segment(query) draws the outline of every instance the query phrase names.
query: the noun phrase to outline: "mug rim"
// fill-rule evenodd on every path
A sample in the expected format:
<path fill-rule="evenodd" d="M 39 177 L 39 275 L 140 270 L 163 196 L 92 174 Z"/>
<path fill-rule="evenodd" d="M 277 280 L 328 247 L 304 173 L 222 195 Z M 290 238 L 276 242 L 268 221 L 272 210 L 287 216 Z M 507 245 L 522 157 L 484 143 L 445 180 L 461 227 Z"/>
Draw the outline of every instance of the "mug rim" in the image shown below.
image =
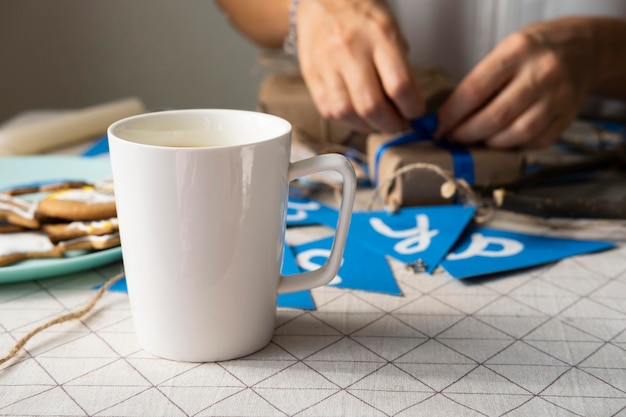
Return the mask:
<path fill-rule="evenodd" d="M 113 138 L 121 141 L 139 146 L 166 149 L 208 149 L 233 148 L 258 144 L 280 138 L 293 132 L 291 123 L 282 117 L 271 114 L 253 110 L 234 109 L 224 108 L 190 108 L 188 109 L 179 109 L 155 111 L 143 113 L 122 118 L 110 124 L 107 130 L 107 137 L 110 141 Z M 269 120 L 278 123 L 277 133 L 267 135 L 267 136 L 243 143 L 234 143 L 215 145 L 204 145 L 184 147 L 179 147 L 168 145 L 162 145 L 151 143 L 144 143 L 140 141 L 124 137 L 117 132 L 122 126 L 137 120 L 156 118 L 162 116 L 190 114 L 188 115 L 216 114 L 218 113 L 233 114 L 244 114 L 250 116 Z"/>

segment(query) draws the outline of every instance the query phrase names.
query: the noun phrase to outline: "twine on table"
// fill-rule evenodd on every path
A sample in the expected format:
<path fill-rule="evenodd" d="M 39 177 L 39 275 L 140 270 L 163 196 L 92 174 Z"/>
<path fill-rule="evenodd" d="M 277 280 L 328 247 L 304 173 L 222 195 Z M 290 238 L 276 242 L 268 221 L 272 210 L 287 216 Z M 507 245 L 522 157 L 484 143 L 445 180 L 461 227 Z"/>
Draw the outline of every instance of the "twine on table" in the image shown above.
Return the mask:
<path fill-rule="evenodd" d="M 17 341 L 7 355 L 0 359 L 0 365 L 2 365 L 11 359 L 15 357 L 28 341 L 37 334 L 48 328 L 58 324 L 66 322 L 71 320 L 78 319 L 82 317 L 91 311 L 106 291 L 117 281 L 124 277 L 124 272 L 121 272 L 108 280 L 94 295 L 84 307 L 78 310 L 61 315 L 53 319 L 34 329 Z"/>

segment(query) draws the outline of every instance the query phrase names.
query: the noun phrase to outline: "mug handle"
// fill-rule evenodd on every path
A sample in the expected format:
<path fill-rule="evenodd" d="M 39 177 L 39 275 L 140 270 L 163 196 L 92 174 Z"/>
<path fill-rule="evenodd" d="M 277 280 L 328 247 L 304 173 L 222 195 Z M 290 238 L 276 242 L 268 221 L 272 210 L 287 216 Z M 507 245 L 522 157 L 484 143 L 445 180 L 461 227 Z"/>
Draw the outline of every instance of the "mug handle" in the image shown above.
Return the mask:
<path fill-rule="evenodd" d="M 285 276 L 281 275 L 277 291 L 283 293 L 299 291 L 322 286 L 328 283 L 337 275 L 342 259 L 350 224 L 356 189 L 356 175 L 352 165 L 345 156 L 338 154 L 324 154 L 291 163 L 288 171 L 289 181 L 311 174 L 323 171 L 334 171 L 340 174 L 343 180 L 342 198 L 335 236 L 329 257 L 324 265 L 318 269 L 302 273 Z"/>

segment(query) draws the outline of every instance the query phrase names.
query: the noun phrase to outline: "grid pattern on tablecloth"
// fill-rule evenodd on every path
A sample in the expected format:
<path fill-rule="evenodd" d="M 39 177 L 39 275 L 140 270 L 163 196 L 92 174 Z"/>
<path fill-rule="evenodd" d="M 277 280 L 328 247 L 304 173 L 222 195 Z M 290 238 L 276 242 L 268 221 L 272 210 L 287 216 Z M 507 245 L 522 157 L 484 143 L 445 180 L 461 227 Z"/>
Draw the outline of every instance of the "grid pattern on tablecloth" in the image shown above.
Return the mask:
<path fill-rule="evenodd" d="M 444 273 L 412 275 L 397 262 L 389 260 L 404 295 L 400 297 L 326 287 L 313 290 L 317 311 L 279 309 L 274 339 L 264 350 L 243 359 L 209 364 L 182 363 L 159 359 L 142 351 L 135 338 L 126 294 L 107 293 L 94 314 L 81 321 L 63 324 L 35 337 L 17 359 L 0 369 L 0 415 L 23 416 L 293 416 L 461 416 L 626 416 L 626 246 L 612 251 L 568 259 L 548 266 L 478 281 L 454 281 Z M 87 273 L 39 281 L 0 286 L 0 350 L 5 353 L 27 331 L 57 315 L 82 305 L 95 285 L 118 272 L 119 266 L 111 266 Z"/>

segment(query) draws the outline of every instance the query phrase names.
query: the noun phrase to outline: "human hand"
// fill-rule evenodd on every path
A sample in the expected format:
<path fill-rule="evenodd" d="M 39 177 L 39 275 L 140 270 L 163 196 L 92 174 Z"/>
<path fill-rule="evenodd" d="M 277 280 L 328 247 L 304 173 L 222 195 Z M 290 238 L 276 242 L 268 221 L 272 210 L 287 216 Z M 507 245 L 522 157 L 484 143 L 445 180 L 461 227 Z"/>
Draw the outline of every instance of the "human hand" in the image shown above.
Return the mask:
<path fill-rule="evenodd" d="M 586 96 L 590 92 L 597 76 L 594 36 L 590 19 L 580 18 L 565 18 L 557 20 L 538 23 L 527 27 L 505 39 L 472 70 L 453 92 L 439 111 L 440 124 L 436 137 L 446 136 L 452 142 L 468 144 L 484 141 L 488 146 L 496 148 L 507 148 L 519 146 L 540 148 L 550 145 L 576 116 Z"/>
<path fill-rule="evenodd" d="M 298 42 L 298 51 L 302 75 L 322 116 L 328 119 L 345 123 L 360 131 L 367 132 L 371 131 L 396 132 L 409 127 L 408 121 L 421 115 L 424 105 L 411 71 L 407 56 L 407 46 L 392 16 L 382 0 L 300 0 L 296 17 Z"/>

